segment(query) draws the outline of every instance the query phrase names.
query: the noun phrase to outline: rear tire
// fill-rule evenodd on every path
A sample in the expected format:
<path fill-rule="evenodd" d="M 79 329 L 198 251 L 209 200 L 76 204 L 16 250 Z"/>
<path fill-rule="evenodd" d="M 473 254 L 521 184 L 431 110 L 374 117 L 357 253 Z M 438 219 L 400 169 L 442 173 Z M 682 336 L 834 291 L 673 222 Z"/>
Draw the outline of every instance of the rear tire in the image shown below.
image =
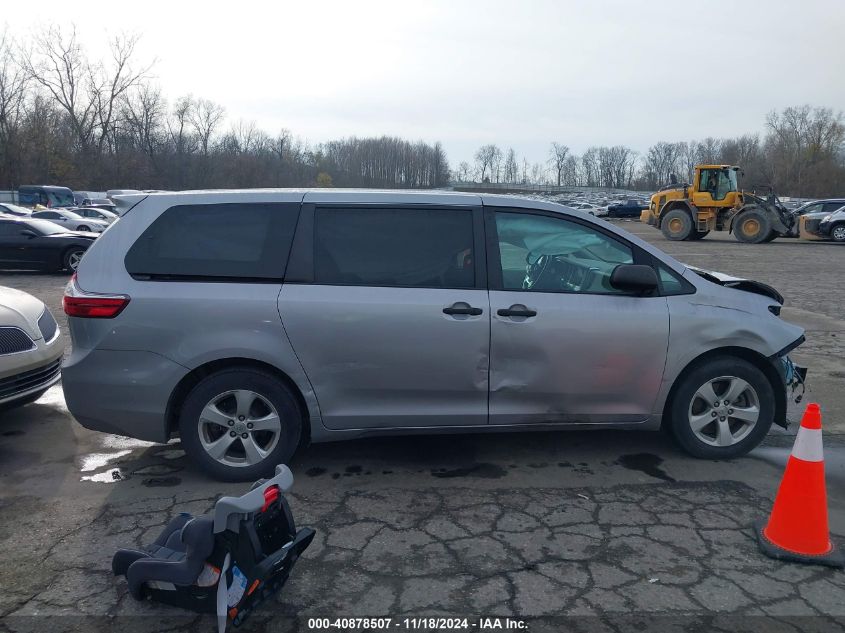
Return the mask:
<path fill-rule="evenodd" d="M 75 273 L 85 252 L 85 249 L 78 247 L 72 247 L 66 251 L 63 258 L 63 269 Z"/>
<path fill-rule="evenodd" d="M 751 363 L 737 357 L 720 357 L 708 360 L 684 376 L 678 384 L 668 408 L 670 428 L 677 443 L 690 455 L 704 459 L 729 459 L 745 455 L 759 444 L 769 431 L 774 418 L 774 389 L 765 374 Z"/>
<path fill-rule="evenodd" d="M 769 217 L 763 211 L 756 209 L 751 209 L 742 212 L 737 220 L 733 223 L 733 230 L 735 238 L 740 242 L 757 244 L 765 242 L 767 238 L 773 231 Z"/>
<path fill-rule="evenodd" d="M 91 228 L 86 225 L 81 225 L 76 229 L 79 231 L 84 231 L 89 232 Z"/>
<path fill-rule="evenodd" d="M 253 481 L 262 477 L 272 475 L 277 464 L 288 464 L 298 448 L 302 431 L 303 417 L 294 395 L 286 385 L 270 373 L 257 369 L 242 367 L 221 370 L 202 379 L 188 394 L 182 406 L 179 418 L 179 430 L 183 448 L 199 468 L 216 479 L 224 481 Z M 255 428 L 264 421 L 272 420 L 275 415 L 275 423 L 262 425 L 268 430 Z M 215 457 L 211 453 L 219 450 L 223 452 Z"/>
<path fill-rule="evenodd" d="M 692 218 L 687 210 L 679 209 L 673 209 L 665 214 L 661 222 L 661 230 L 665 238 L 672 241 L 680 241 L 687 240 L 694 231 Z"/>

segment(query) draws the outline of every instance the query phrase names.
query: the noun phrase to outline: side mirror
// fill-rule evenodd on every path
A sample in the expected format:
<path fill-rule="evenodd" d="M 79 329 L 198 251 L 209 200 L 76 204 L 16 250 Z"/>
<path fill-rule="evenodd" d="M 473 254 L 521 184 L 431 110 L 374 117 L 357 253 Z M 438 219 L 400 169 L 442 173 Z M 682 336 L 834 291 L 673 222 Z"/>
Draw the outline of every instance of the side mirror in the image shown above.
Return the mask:
<path fill-rule="evenodd" d="M 24 229 L 19 233 L 23 236 L 25 236 L 31 239 L 39 236 L 38 235 L 38 234 L 33 231 L 28 229 Z"/>
<path fill-rule="evenodd" d="M 652 266 L 632 264 L 622 264 L 615 267 L 610 277 L 610 284 L 613 288 L 627 292 L 643 294 L 656 290 L 658 287 L 658 277 Z"/>

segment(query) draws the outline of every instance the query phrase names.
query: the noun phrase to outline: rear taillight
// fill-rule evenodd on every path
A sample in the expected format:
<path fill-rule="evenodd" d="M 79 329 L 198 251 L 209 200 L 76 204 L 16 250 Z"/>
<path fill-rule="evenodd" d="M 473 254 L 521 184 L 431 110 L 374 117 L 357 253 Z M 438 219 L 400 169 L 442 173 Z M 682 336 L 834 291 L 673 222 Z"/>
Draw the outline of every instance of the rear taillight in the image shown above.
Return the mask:
<path fill-rule="evenodd" d="M 77 282 L 77 277 L 74 273 L 66 287 L 63 299 L 63 309 L 68 316 L 84 318 L 115 318 L 128 304 L 131 298 L 126 295 L 113 295 L 89 293 L 82 291 Z"/>

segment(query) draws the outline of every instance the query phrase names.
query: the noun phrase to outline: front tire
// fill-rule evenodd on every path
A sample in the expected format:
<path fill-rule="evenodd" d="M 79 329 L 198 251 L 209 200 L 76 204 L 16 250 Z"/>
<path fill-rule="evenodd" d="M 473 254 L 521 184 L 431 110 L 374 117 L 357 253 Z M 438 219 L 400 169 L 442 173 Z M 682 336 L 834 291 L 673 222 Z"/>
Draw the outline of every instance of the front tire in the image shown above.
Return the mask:
<path fill-rule="evenodd" d="M 233 368 L 219 371 L 204 378 L 189 392 L 182 406 L 179 421 L 179 429 L 183 447 L 192 460 L 204 471 L 216 479 L 224 481 L 253 481 L 261 477 L 272 475 L 277 464 L 288 464 L 298 447 L 302 431 L 303 417 L 294 395 L 286 385 L 270 373 L 254 368 Z"/>
<path fill-rule="evenodd" d="M 707 231 L 693 231 L 688 239 L 691 241 L 697 241 L 702 239 L 708 235 L 710 231 L 706 230 Z"/>
<path fill-rule="evenodd" d="M 705 459 L 729 459 L 745 455 L 762 441 L 770 429 L 775 413 L 773 387 L 764 373 L 750 362 L 734 357 L 722 357 L 709 360 L 691 371 L 679 383 L 668 408 L 672 433 L 678 444 L 692 456 Z"/>
<path fill-rule="evenodd" d="M 757 209 L 752 209 L 742 212 L 733 227 L 734 236 L 739 241 L 746 243 L 758 244 L 767 241 L 768 236 L 772 233 L 771 221 L 765 213 Z"/>
<path fill-rule="evenodd" d="M 835 225 L 831 231 L 831 238 L 835 241 L 841 243 L 845 242 L 845 223 Z"/>
<path fill-rule="evenodd" d="M 661 222 L 661 230 L 665 238 L 672 241 L 680 241 L 687 240 L 694 231 L 693 223 L 691 215 L 685 210 L 681 209 L 671 209 L 663 218 Z"/>

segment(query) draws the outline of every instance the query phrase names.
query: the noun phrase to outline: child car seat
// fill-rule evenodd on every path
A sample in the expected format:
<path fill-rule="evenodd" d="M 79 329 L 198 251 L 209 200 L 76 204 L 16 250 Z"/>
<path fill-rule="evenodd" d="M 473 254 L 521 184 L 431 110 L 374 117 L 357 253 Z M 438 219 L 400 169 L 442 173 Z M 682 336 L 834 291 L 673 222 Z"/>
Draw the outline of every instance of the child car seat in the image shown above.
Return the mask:
<path fill-rule="evenodd" d="M 146 598 L 200 612 L 218 614 L 218 630 L 224 631 L 228 616 L 236 627 L 262 602 L 276 593 L 284 585 L 297 559 L 310 544 L 316 532 L 308 527 L 297 531 L 287 501 L 283 495 L 293 485 L 293 475 L 286 465 L 278 465 L 273 479 L 257 481 L 242 497 L 223 497 L 218 500 L 211 515 L 196 517 L 183 513 L 173 518 L 155 541 L 142 549 L 119 549 L 112 559 L 112 573 L 125 576 L 132 596 L 140 601 Z"/>

